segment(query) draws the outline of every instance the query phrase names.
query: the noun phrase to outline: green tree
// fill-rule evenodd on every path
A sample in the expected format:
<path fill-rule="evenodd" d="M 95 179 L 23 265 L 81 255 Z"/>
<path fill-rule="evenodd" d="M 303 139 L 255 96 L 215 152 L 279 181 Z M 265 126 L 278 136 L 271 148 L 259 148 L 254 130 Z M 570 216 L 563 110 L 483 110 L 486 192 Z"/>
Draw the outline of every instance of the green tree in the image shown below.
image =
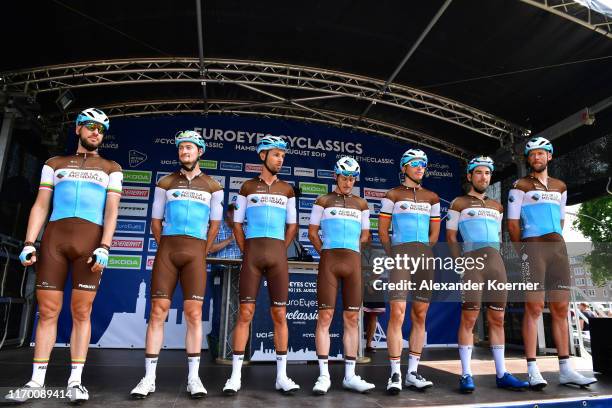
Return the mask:
<path fill-rule="evenodd" d="M 577 215 L 577 220 L 574 221 L 573 226 L 579 229 L 581 233 L 592 241 L 593 249 L 589 255 L 584 258 L 589 267 L 594 285 L 603 286 L 612 278 L 612 196 L 608 196 L 592 200 L 581 205 Z"/>

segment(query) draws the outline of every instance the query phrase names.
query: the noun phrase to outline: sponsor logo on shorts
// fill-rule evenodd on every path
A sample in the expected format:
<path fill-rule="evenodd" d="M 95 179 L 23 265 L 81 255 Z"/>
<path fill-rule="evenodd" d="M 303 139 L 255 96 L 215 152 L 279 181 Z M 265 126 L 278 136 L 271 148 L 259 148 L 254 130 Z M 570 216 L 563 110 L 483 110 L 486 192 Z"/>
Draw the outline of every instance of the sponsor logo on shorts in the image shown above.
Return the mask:
<path fill-rule="evenodd" d="M 152 179 L 152 171 L 124 170 L 123 171 L 123 182 L 127 183 L 150 184 Z"/>
<path fill-rule="evenodd" d="M 239 162 L 231 162 L 221 161 L 220 164 L 220 170 L 231 171 L 242 171 L 243 168 L 243 164 Z"/>
<path fill-rule="evenodd" d="M 204 300 L 204 297 L 197 295 L 192 295 L 191 298 L 195 300 Z"/>
<path fill-rule="evenodd" d="M 299 241 L 308 242 L 309 242 L 308 233 L 308 229 L 299 228 Z"/>
<path fill-rule="evenodd" d="M 117 221 L 116 232 L 122 233 L 137 234 L 144 234 L 146 229 L 146 221 L 142 220 L 138 220 L 118 219 Z"/>
<path fill-rule="evenodd" d="M 140 165 L 146 161 L 148 156 L 144 153 L 140 152 L 136 150 L 129 150 L 129 167 L 136 167 Z"/>
<path fill-rule="evenodd" d="M 141 200 L 148 201 L 150 194 L 150 187 L 130 186 L 123 186 L 122 191 L 122 198 L 128 199 Z"/>
<path fill-rule="evenodd" d="M 79 288 L 88 289 L 96 289 L 96 286 L 94 285 L 80 284 L 79 282 L 78 286 Z"/>

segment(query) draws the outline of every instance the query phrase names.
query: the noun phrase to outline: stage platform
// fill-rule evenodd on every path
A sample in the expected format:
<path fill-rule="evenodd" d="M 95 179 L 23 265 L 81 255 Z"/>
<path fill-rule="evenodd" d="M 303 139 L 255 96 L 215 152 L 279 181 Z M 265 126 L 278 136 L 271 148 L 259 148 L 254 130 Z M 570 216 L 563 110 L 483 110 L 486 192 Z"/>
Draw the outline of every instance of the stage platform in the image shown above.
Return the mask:
<path fill-rule="evenodd" d="M 303 408 L 312 407 L 365 407 L 490 406 L 569 407 L 612 407 L 612 377 L 597 376 L 600 381 L 586 390 L 558 385 L 556 357 L 539 357 L 540 368 L 549 385 L 542 391 L 512 392 L 495 388 L 494 367 L 488 349 L 476 347 L 473 356 L 473 367 L 477 389 L 471 396 L 458 393 L 458 375 L 461 369 L 455 349 L 426 349 L 419 369 L 420 373 L 434 382 L 434 388 L 423 392 L 404 390 L 398 397 L 384 394 L 389 373 L 386 350 L 371 354 L 372 363 L 358 365 L 357 372 L 369 381 L 375 383 L 376 389 L 366 396 L 342 390 L 343 364 L 339 363 L 330 364 L 332 387 L 327 396 L 312 396 L 311 390 L 318 373 L 317 364 L 288 364 L 288 374 L 303 388 L 293 396 L 283 396 L 274 390 L 275 365 L 269 364 L 251 364 L 243 368 L 243 387 L 238 396 L 224 397 L 221 390 L 231 371 L 231 366 L 214 364 L 207 353 L 203 353 L 200 374 L 209 395 L 203 400 L 191 400 L 185 392 L 187 367 L 184 351 L 163 350 L 159 359 L 155 394 L 143 401 L 131 401 L 128 394 L 144 374 L 144 350 L 91 349 L 83 376 L 84 385 L 90 390 L 91 400 L 85 405 L 91 407 L 181 407 L 198 406 L 264 408 L 277 407 Z M 0 350 L 0 386 L 3 390 L 24 384 L 30 378 L 33 350 L 28 348 Z M 64 387 L 69 374 L 69 349 L 55 348 L 47 375 L 47 387 Z M 507 369 L 521 378 L 526 378 L 526 364 L 519 353 L 508 351 Z M 32 400 L 26 404 L 33 407 L 66 407 L 66 400 Z M 575 368 L 584 373 L 590 373 L 588 361 L 573 358 Z M 403 364 L 402 373 L 407 368 Z"/>

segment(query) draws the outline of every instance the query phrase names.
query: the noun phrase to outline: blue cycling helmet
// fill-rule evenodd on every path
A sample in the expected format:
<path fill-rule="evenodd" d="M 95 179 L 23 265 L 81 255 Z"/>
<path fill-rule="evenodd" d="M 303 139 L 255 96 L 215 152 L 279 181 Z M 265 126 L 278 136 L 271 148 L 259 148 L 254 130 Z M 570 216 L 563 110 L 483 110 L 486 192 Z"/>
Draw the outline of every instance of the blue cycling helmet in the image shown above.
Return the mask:
<path fill-rule="evenodd" d="M 467 173 L 469 173 L 477 167 L 480 166 L 485 166 L 489 168 L 492 173 L 494 170 L 494 164 L 493 160 L 489 157 L 485 156 L 477 156 L 469 161 L 467 168 Z"/>
<path fill-rule="evenodd" d="M 203 149 L 204 153 L 206 148 L 205 142 L 202 136 L 198 132 L 191 130 L 187 130 L 185 131 L 179 131 L 175 136 L 175 144 L 178 149 L 180 143 L 185 142 L 190 142 L 194 143 L 198 147 Z"/>
<path fill-rule="evenodd" d="M 108 132 L 110 124 L 109 119 L 105 113 L 101 110 L 96 108 L 88 108 L 79 113 L 76 120 L 76 125 L 78 126 L 86 122 L 95 122 L 100 124 L 104 126 L 106 132 L 107 130 Z"/>
<path fill-rule="evenodd" d="M 360 167 L 356 160 L 350 157 L 345 156 L 339 159 L 336 163 L 334 167 L 334 171 L 336 175 L 351 176 L 358 177 L 360 173 Z"/>
<path fill-rule="evenodd" d="M 285 151 L 287 150 L 287 144 L 281 137 L 275 136 L 265 136 L 261 138 L 257 144 L 257 153 L 267 150 L 278 149 Z"/>
<path fill-rule="evenodd" d="M 401 169 L 412 160 L 417 159 L 421 159 L 427 163 L 428 163 L 428 159 L 427 156 L 424 151 L 423 151 L 419 149 L 408 149 L 402 156 L 400 162 L 400 169 Z"/>
<path fill-rule="evenodd" d="M 551 142 L 547 139 L 542 137 L 534 137 L 527 142 L 524 153 L 526 157 L 530 151 L 538 149 L 543 149 L 547 151 L 552 154 L 553 152 L 553 146 Z"/>

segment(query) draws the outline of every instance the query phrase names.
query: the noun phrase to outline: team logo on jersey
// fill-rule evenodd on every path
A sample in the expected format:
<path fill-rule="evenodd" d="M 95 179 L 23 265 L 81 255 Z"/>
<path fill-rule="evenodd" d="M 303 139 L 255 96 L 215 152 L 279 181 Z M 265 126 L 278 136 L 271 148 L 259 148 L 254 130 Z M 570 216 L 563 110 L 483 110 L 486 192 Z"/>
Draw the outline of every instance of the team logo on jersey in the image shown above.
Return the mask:
<path fill-rule="evenodd" d="M 509 198 L 509 202 L 513 202 L 515 201 L 515 197 L 512 195 L 510 195 Z"/>
<path fill-rule="evenodd" d="M 335 209 L 332 209 L 330 212 L 331 215 L 334 216 L 338 213 L 337 212 Z"/>
<path fill-rule="evenodd" d="M 540 195 L 541 194 L 536 193 L 532 195 L 532 199 L 535 201 L 537 201 L 541 198 Z"/>
<path fill-rule="evenodd" d="M 408 209 L 408 205 L 404 203 L 405 204 L 401 204 L 400 207 L 403 211 L 404 210 Z"/>
<path fill-rule="evenodd" d="M 451 213 L 447 213 L 447 221 L 450 221 L 452 217 Z"/>
<path fill-rule="evenodd" d="M 472 210 L 471 209 L 468 213 L 469 216 L 474 216 L 476 215 L 476 211 Z"/>
<path fill-rule="evenodd" d="M 60 171 L 57 176 L 60 179 L 66 176 L 67 174 L 67 172 L 65 171 Z"/>
<path fill-rule="evenodd" d="M 176 198 L 177 198 L 182 194 L 178 191 L 175 191 L 172 195 Z"/>
<path fill-rule="evenodd" d="M 253 197 L 249 200 L 253 203 L 255 203 L 259 202 L 259 198 L 257 197 Z"/>

